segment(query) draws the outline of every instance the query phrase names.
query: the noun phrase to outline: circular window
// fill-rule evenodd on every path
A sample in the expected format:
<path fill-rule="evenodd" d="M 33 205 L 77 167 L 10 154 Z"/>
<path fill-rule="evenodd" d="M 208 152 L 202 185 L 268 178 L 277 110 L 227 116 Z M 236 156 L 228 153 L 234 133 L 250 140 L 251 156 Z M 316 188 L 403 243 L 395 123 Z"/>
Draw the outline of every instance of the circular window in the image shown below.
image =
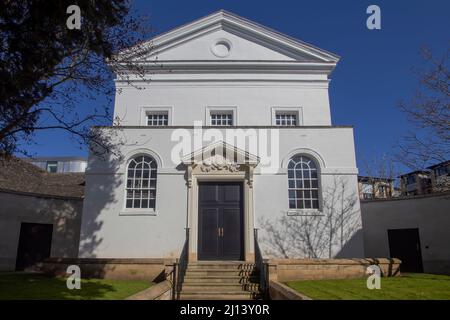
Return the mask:
<path fill-rule="evenodd" d="M 223 39 L 219 39 L 221 40 L 218 40 L 213 44 L 211 49 L 213 54 L 218 57 L 222 57 L 221 58 L 228 56 L 231 50 L 231 43 L 227 40 Z"/>

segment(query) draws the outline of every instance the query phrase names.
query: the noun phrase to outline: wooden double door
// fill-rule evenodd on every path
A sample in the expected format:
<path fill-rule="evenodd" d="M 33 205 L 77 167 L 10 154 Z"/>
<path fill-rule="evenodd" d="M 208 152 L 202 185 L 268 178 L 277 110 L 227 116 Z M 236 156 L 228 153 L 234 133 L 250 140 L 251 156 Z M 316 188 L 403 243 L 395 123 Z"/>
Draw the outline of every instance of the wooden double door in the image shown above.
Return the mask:
<path fill-rule="evenodd" d="M 198 260 L 243 260 L 244 237 L 243 226 L 244 228 L 243 209 L 243 187 L 242 183 L 236 182 L 199 183 L 199 201 L 198 232 Z"/>

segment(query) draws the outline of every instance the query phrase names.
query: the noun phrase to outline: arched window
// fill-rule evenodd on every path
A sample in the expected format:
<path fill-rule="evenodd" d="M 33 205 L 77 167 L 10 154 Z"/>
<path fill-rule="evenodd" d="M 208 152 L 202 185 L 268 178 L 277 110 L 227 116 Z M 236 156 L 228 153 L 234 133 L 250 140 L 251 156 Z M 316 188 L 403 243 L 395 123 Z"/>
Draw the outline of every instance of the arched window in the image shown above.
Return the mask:
<path fill-rule="evenodd" d="M 127 169 L 126 202 L 126 208 L 130 208 L 155 209 L 157 172 L 157 163 L 152 157 L 145 155 L 139 155 L 130 160 Z"/>
<path fill-rule="evenodd" d="M 317 167 L 314 161 L 308 157 L 303 155 L 295 155 L 289 160 L 288 167 L 288 182 L 289 204 L 289 209 L 319 209 L 319 189 L 318 172 Z"/>

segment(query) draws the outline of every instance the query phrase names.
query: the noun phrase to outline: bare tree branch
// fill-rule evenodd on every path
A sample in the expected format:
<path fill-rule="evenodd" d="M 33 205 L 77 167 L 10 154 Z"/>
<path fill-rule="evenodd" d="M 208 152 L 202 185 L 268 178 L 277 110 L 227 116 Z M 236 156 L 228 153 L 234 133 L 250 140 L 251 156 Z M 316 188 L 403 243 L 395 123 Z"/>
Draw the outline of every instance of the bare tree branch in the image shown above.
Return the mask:
<path fill-rule="evenodd" d="M 399 109 L 405 113 L 410 121 L 415 125 L 416 130 L 406 135 L 399 143 L 396 159 L 400 162 L 414 170 L 423 168 L 430 165 L 447 160 L 450 152 L 450 94 L 449 90 L 450 78 L 449 63 L 450 49 L 447 49 L 445 53 L 440 57 L 436 57 L 426 46 L 420 49 L 420 53 L 428 68 L 427 70 L 414 69 L 419 79 L 420 88 L 410 102 L 400 102 L 398 105 Z"/>
<path fill-rule="evenodd" d="M 151 31 L 145 24 L 145 18 L 130 11 L 130 3 L 126 0 L 74 1 L 80 7 L 83 20 L 81 30 L 69 30 L 66 26 L 66 8 L 74 2 L 70 0 L 49 1 L 45 0 L 1 1 L 0 10 L 0 75 L 3 83 L 0 89 L 0 154 L 10 154 L 18 152 L 26 153 L 21 148 L 21 144 L 33 142 L 33 132 L 45 130 L 63 130 L 79 143 L 86 145 L 91 136 L 89 126 L 111 124 L 112 120 L 110 111 L 115 93 L 113 81 L 115 74 L 133 74 L 134 78 L 142 77 L 142 82 L 148 82 L 144 66 L 136 63 L 127 56 L 116 54 L 148 38 Z M 145 46 L 145 50 L 138 47 L 128 50 L 139 57 L 149 53 L 151 46 Z M 80 106 L 89 102 L 94 106 L 89 110 L 82 110 Z M 121 79 L 127 81 L 128 75 Z"/>

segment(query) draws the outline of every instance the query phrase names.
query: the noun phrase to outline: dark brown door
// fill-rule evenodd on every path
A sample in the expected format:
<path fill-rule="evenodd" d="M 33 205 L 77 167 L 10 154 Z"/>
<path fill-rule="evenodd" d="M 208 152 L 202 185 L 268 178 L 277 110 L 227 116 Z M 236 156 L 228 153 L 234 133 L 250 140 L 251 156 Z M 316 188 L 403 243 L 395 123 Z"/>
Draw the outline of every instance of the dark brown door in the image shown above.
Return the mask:
<path fill-rule="evenodd" d="M 32 266 L 36 263 L 50 257 L 53 225 L 51 224 L 23 223 L 21 225 L 19 241 L 16 262 L 16 270 L 20 271 Z"/>
<path fill-rule="evenodd" d="M 198 249 L 198 258 L 201 260 L 239 260 L 243 259 L 243 190 L 241 183 L 203 183 L 199 184 L 199 214 Z"/>
<path fill-rule="evenodd" d="M 419 231 L 416 227 L 415 229 L 394 229 L 388 230 L 388 237 L 390 253 L 390 258 L 398 258 L 402 261 L 401 266 L 401 272 L 423 272 L 423 268 L 422 261 L 420 241 L 419 235 Z"/>

